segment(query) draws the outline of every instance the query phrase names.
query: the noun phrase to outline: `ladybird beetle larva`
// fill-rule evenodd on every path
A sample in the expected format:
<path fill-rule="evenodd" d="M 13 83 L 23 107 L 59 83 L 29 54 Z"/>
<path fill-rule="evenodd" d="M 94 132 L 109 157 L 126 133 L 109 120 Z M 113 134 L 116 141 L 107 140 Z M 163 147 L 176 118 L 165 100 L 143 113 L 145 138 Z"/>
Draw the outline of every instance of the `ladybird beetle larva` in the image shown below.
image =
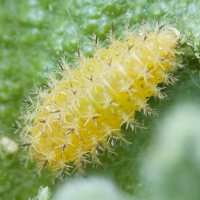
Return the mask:
<path fill-rule="evenodd" d="M 113 33 L 110 34 L 111 43 L 108 49 L 97 47 L 95 52 L 93 58 L 87 58 L 83 56 L 79 49 L 79 58 L 80 62 L 78 67 L 74 69 L 70 68 L 64 57 L 59 63 L 62 70 L 62 79 L 58 80 L 50 76 L 48 83 L 44 89 L 36 88 L 38 95 L 34 102 L 30 97 L 24 100 L 27 104 L 26 114 L 24 116 L 24 125 L 21 135 L 25 147 L 29 148 L 30 156 L 36 160 L 40 169 L 47 168 L 58 173 L 60 175 L 67 173 L 70 168 L 74 167 L 83 173 L 87 162 L 100 163 L 98 155 L 106 150 L 109 153 L 113 153 L 113 149 L 114 141 L 118 139 L 127 142 L 120 132 L 121 125 L 125 124 L 133 129 L 137 124 L 135 118 L 135 112 L 143 110 L 145 114 L 150 114 L 154 112 L 149 106 L 147 102 L 148 98 L 152 96 L 157 96 L 162 99 L 165 96 L 157 85 L 162 82 L 167 83 L 177 80 L 168 71 L 180 65 L 175 60 L 175 55 L 180 53 L 176 48 L 179 42 L 180 36 L 179 31 L 171 26 L 160 27 L 156 26 L 155 31 L 148 33 L 145 29 L 137 36 L 133 35 L 131 31 L 127 31 L 124 41 L 116 40 Z"/>

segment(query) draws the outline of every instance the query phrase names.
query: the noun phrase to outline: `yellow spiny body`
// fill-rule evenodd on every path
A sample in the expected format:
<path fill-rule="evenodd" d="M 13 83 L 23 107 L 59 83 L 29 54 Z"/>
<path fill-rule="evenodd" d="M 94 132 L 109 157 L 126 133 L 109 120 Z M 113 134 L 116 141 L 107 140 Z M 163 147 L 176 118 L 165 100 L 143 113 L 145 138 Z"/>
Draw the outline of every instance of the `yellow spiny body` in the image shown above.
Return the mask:
<path fill-rule="evenodd" d="M 149 108 L 147 102 L 148 98 L 152 96 L 164 97 L 157 84 L 163 82 L 168 82 L 171 77 L 167 72 L 176 64 L 173 60 L 177 52 L 176 48 L 179 38 L 179 33 L 174 27 L 165 27 L 165 30 L 156 29 L 155 32 L 147 33 L 144 31 L 137 37 L 131 33 L 127 33 L 123 43 L 112 38 L 112 43 L 108 49 L 101 48 L 97 48 L 93 58 L 86 58 L 79 56 L 80 62 L 79 67 L 73 70 L 69 67 L 64 59 L 62 61 L 62 79 L 59 81 L 52 78 L 48 86 L 50 92 L 46 90 L 38 92 L 37 103 L 29 102 L 28 113 L 32 113 L 30 118 L 26 120 L 26 126 L 23 130 L 23 139 L 30 148 L 31 157 L 36 159 L 41 169 L 45 167 L 51 170 L 63 173 L 67 171 L 71 163 L 75 164 L 76 168 L 83 171 L 87 162 L 100 163 L 98 155 L 106 150 L 110 153 L 113 153 L 113 149 L 109 146 L 113 146 L 115 140 L 120 139 L 127 142 L 122 136 L 120 132 L 121 125 L 125 124 L 133 129 L 137 124 L 134 118 L 136 111 L 144 110 L 145 113 L 150 114 L 154 111 Z"/>

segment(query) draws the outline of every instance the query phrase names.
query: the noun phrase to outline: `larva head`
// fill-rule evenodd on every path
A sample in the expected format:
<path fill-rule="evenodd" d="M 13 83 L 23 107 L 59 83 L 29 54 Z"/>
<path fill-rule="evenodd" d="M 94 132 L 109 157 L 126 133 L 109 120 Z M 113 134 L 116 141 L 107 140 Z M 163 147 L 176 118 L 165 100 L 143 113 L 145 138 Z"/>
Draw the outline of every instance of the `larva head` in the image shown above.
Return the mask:
<path fill-rule="evenodd" d="M 166 72 L 176 65 L 174 59 L 177 52 L 176 48 L 180 36 L 179 32 L 175 28 L 166 26 L 164 30 L 158 28 L 153 32 L 148 33 L 145 31 L 141 32 L 138 36 L 128 33 L 125 37 L 124 41 L 118 41 L 114 39 L 108 49 L 101 48 L 97 48 L 93 58 L 88 58 L 80 59 L 79 67 L 71 70 L 63 57 L 60 63 L 62 67 L 62 79 L 60 80 L 50 77 L 48 82 L 45 86 L 45 90 L 36 89 L 38 95 L 35 102 L 26 99 L 28 118 L 25 116 L 25 126 L 21 135 L 25 142 L 24 146 L 29 146 L 30 150 L 30 156 L 36 159 L 40 170 L 46 167 L 53 171 L 58 171 L 58 174 L 68 173 L 68 170 L 73 167 L 83 172 L 87 163 L 91 162 L 96 164 L 100 163 L 98 156 L 103 152 L 113 153 L 113 147 L 116 140 L 122 140 L 128 143 L 123 137 L 120 132 L 121 125 L 125 124 L 133 129 L 138 125 L 135 119 L 135 111 L 144 110 L 144 113 L 150 114 L 154 112 L 147 103 L 148 98 L 152 96 L 164 97 L 157 83 L 164 82 L 168 83 L 171 76 Z"/>

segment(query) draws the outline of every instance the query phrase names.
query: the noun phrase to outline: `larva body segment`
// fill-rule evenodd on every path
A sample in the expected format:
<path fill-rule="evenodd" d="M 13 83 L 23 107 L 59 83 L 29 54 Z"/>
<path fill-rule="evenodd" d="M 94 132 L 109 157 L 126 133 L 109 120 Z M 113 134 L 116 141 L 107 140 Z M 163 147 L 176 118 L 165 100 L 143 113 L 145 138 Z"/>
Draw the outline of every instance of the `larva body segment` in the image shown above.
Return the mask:
<path fill-rule="evenodd" d="M 98 155 L 105 150 L 113 154 L 113 150 L 111 147 L 116 139 L 121 139 L 127 142 L 122 136 L 120 132 L 121 125 L 125 124 L 133 129 L 137 124 L 134 117 L 136 111 L 144 110 L 144 112 L 148 114 L 152 112 L 147 103 L 148 98 L 152 96 L 164 97 L 157 84 L 161 82 L 168 82 L 171 77 L 167 72 L 175 65 L 173 60 L 178 52 L 175 49 L 178 43 L 180 35 L 178 31 L 174 28 L 167 26 L 164 31 L 158 29 L 154 32 L 150 33 L 143 32 L 137 37 L 130 33 L 127 34 L 123 42 L 117 41 L 113 38 L 112 43 L 108 49 L 97 48 L 93 58 L 88 58 L 80 57 L 80 62 L 79 67 L 75 69 L 70 69 L 63 57 L 62 62 L 62 79 L 59 81 L 52 78 L 47 87 L 42 93 L 39 89 L 36 103 L 29 102 L 28 113 L 32 113 L 30 119 L 26 119 L 26 124 L 22 136 L 26 143 L 29 147 L 31 156 L 35 158 L 38 162 L 40 169 L 46 167 L 54 171 L 59 171 L 59 174 L 67 171 L 71 163 L 75 164 L 77 169 L 84 172 L 86 162 L 99 163 Z"/>

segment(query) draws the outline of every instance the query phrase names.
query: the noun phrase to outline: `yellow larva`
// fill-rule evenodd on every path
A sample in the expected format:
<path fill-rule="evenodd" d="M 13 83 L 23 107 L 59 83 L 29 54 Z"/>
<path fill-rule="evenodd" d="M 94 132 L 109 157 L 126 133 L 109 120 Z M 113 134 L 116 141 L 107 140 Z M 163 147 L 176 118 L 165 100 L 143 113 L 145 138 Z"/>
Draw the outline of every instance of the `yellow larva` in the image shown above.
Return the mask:
<path fill-rule="evenodd" d="M 173 77 L 166 72 L 178 64 L 174 62 L 175 54 L 179 53 L 176 49 L 180 35 L 178 30 L 170 26 L 166 26 L 162 28 L 155 27 L 155 32 L 147 33 L 144 29 L 137 37 L 128 31 L 123 42 L 117 40 L 111 35 L 112 42 L 108 49 L 96 47 L 96 51 L 93 58 L 84 58 L 79 51 L 80 65 L 75 69 L 70 68 L 63 57 L 62 60 L 62 79 L 58 81 L 51 76 L 47 88 L 42 91 L 36 88 L 38 95 L 35 102 L 30 99 L 24 99 L 28 103 L 27 112 L 28 114 L 24 116 L 25 120 L 25 126 L 21 135 L 24 142 L 23 146 L 29 146 L 30 156 L 36 160 L 40 169 L 47 168 L 60 174 L 68 173 L 68 169 L 74 167 L 84 173 L 85 164 L 89 162 L 100 163 L 98 155 L 105 151 L 112 153 L 115 139 L 120 139 L 127 142 L 121 134 L 120 129 L 123 124 L 127 124 L 126 127 L 130 126 L 133 130 L 137 124 L 135 118 L 135 112 L 142 110 L 147 114 L 151 114 L 153 111 L 147 103 L 148 98 L 152 96 L 164 97 L 159 88 L 157 83 L 173 81 Z"/>

